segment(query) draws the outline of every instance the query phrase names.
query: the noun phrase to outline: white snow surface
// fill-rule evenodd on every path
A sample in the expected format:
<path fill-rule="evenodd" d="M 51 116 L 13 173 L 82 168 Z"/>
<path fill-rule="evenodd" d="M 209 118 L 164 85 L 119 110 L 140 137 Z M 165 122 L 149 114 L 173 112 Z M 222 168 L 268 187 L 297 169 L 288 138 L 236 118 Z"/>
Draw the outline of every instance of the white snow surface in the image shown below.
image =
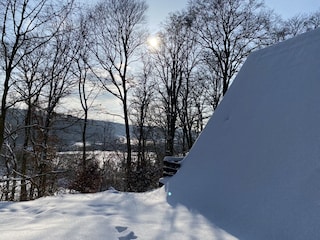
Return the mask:
<path fill-rule="evenodd" d="M 197 211 L 217 226 L 238 239 L 249 240 L 320 240 L 320 29 L 256 52 L 249 56 L 222 102 L 184 161 L 181 170 L 166 184 L 166 191 L 170 192 L 168 202 L 173 206 L 183 205 L 191 211 Z"/>
<path fill-rule="evenodd" d="M 203 216 L 195 212 L 189 211 L 186 207 L 179 205 L 172 207 L 167 202 L 164 187 L 154 191 L 145 193 L 125 193 L 114 191 L 109 191 L 93 194 L 66 194 L 42 198 L 37 200 L 26 202 L 0 202 L 0 240 L 8 240 L 92 240 L 129 240 L 133 239 L 152 240 L 161 240 L 168 239 L 175 240 L 179 239 L 184 240 L 208 239 L 215 240 L 236 240 L 231 235 L 216 227 Z"/>

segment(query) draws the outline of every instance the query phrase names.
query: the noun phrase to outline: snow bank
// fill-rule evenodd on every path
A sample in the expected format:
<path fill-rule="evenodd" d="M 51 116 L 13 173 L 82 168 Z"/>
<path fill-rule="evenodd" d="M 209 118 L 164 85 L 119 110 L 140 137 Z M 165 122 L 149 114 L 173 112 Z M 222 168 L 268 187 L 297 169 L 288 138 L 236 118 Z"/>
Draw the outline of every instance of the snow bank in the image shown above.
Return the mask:
<path fill-rule="evenodd" d="M 100 240 L 130 240 L 134 239 L 155 240 L 174 240 L 178 239 L 189 240 L 197 239 L 216 240 L 237 240 L 234 237 L 210 223 L 207 219 L 199 214 L 191 212 L 184 206 L 171 207 L 166 200 L 164 188 L 152 192 L 144 193 L 123 193 L 112 190 L 95 194 L 71 194 L 42 198 L 34 201 L 13 203 L 5 202 L 0 202 L 0 229 L 1 235 L 0 239 L 21 240 L 85 240 L 89 239 Z"/>
<path fill-rule="evenodd" d="M 192 210 L 202 214 L 218 226 L 239 239 L 252 240 L 292 240 L 319 239 L 320 235 L 320 44 L 320 30 L 316 30 L 251 54 L 242 68 L 221 104 L 186 158 L 181 169 L 167 184 L 168 202 L 174 206 L 181 204 Z"/>

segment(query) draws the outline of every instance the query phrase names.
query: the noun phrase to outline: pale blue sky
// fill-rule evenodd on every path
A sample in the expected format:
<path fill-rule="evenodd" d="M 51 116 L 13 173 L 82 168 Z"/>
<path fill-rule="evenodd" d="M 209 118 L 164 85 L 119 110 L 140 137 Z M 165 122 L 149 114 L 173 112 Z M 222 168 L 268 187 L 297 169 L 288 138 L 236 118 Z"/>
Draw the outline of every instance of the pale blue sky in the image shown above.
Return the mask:
<path fill-rule="evenodd" d="M 175 12 L 175 11 L 184 9 L 188 5 L 189 0 L 146 0 L 149 7 L 147 14 L 150 27 L 151 33 L 154 33 L 158 31 L 160 27 L 160 23 L 164 21 L 170 12 Z M 320 9 L 320 0 L 264 0 L 266 6 L 270 8 L 275 10 L 276 13 L 280 14 L 283 18 L 287 18 L 299 13 L 308 13 L 313 12 Z M 94 3 L 98 1 L 104 1 L 102 0 L 91 0 L 90 3 Z M 83 2 L 87 2 L 87 0 L 78 0 Z"/>
<path fill-rule="evenodd" d="M 160 28 L 160 23 L 164 21 L 170 12 L 175 12 L 175 11 L 184 9 L 189 1 L 190 0 L 145 0 L 149 6 L 147 14 L 149 23 L 150 33 L 156 33 Z M 283 18 L 287 18 L 299 13 L 308 13 L 313 12 L 320 9 L 320 0 L 265 0 L 265 4 L 270 8 L 274 9 L 276 13 L 280 14 Z M 103 114 L 105 110 L 117 114 L 122 114 L 121 106 L 116 100 L 108 98 L 103 97 L 96 100 L 96 110 L 100 112 L 99 116 L 93 111 L 94 116 L 89 116 L 92 118 L 98 118 L 107 119 L 113 121 L 123 121 L 113 115 L 109 115 Z M 100 0 L 91 0 L 93 3 Z M 107 105 L 107 109 L 105 109 Z M 85 1 L 87 0 L 80 0 Z"/>
<path fill-rule="evenodd" d="M 309 13 L 320 9 L 320 0 L 265 0 L 265 4 L 270 8 L 275 10 L 276 13 L 280 14 L 283 18 L 287 18 L 299 13 Z M 159 26 L 160 23 L 164 21 L 168 14 L 168 13 L 183 9 L 187 6 L 188 0 L 145 0 L 149 6 L 148 15 L 150 26 L 151 32 L 155 32 Z"/>

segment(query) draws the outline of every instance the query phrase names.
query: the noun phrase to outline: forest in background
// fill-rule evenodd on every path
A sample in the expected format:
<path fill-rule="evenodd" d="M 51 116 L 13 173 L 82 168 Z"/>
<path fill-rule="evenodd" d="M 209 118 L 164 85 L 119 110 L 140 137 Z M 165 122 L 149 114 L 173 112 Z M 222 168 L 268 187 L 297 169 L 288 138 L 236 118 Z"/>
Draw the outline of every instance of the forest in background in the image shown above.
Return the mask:
<path fill-rule="evenodd" d="M 149 34 L 146 18 L 148 7 L 145 0 L 104 0 L 92 5 L 86 5 L 74 0 L 63 1 L 43 0 L 9 0 L 0 2 L 0 72 L 1 86 L 0 137 L 1 154 L 0 167 L 0 200 L 29 200 L 53 194 L 61 187 L 83 192 L 100 191 L 112 186 L 125 191 L 145 191 L 156 187 L 162 174 L 162 160 L 164 156 L 185 156 L 224 96 L 246 58 L 251 52 L 272 45 L 316 28 L 320 25 L 320 11 L 297 15 L 289 19 L 283 19 L 259 0 L 191 0 L 185 9 L 170 14 L 156 35 Z M 104 122 L 98 133 L 93 132 L 88 115 L 95 112 L 95 102 L 99 94 L 108 94 L 122 104 L 123 136 L 114 133 L 118 128 Z M 73 140 L 78 143 L 75 154 L 61 156 L 61 152 L 73 148 L 62 140 L 72 131 Z M 102 150 L 114 153 L 102 160 L 91 151 Z M 93 149 L 92 137 L 101 138 Z M 74 109 L 74 100 L 77 99 L 79 107 Z M 72 97 L 72 102 L 61 104 Z M 102 106 L 107 110 L 113 106 Z M 64 114 L 58 114 L 62 107 Z"/>

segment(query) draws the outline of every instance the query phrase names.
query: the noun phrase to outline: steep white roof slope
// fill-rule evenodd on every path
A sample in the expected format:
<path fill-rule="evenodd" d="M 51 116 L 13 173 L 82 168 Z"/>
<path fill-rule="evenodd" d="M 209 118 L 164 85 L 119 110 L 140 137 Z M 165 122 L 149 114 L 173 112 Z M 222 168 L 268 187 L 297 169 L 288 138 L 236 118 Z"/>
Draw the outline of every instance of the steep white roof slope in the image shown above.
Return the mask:
<path fill-rule="evenodd" d="M 192 210 L 201 213 L 219 227 L 239 239 L 250 240 L 304 240 L 320 239 L 320 30 L 315 30 L 271 47 L 253 53 L 248 58 L 222 102 L 185 160 L 181 169 L 167 184 L 168 202 L 174 206 L 182 204 Z"/>

